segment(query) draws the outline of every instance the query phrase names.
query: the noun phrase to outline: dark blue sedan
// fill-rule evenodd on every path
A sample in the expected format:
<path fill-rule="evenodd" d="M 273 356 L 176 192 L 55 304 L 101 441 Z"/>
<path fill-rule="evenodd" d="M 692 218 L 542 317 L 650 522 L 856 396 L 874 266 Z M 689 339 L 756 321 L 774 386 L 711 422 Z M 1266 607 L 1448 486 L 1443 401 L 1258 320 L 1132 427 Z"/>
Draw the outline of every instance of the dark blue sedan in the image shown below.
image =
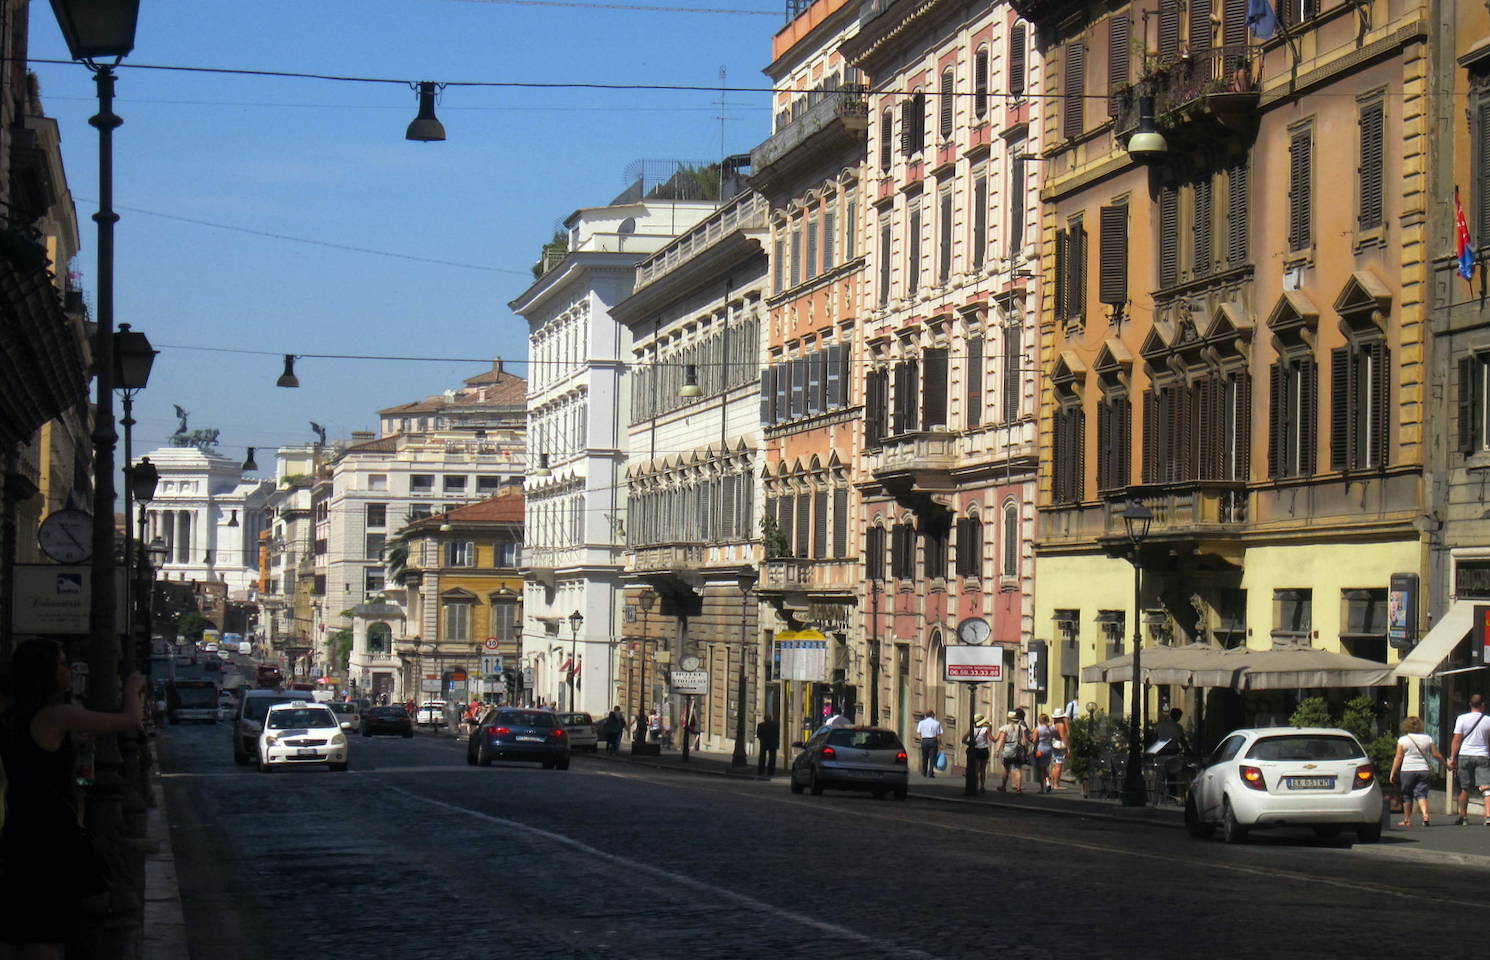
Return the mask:
<path fill-rule="evenodd" d="M 468 740 L 467 763 L 473 765 L 489 766 L 494 760 L 540 762 L 544 769 L 568 769 L 570 761 L 570 741 L 558 715 L 555 711 L 504 707 L 488 712 Z"/>

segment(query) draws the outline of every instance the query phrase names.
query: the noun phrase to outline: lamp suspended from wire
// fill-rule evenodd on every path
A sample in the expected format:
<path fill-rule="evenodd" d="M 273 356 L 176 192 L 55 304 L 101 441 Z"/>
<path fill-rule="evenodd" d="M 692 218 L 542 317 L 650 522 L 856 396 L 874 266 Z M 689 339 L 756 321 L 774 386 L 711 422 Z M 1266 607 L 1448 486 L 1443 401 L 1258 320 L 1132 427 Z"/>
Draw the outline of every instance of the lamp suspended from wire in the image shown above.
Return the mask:
<path fill-rule="evenodd" d="M 284 370 L 276 382 L 276 387 L 287 388 L 298 388 L 300 384 L 294 372 L 294 367 L 295 355 L 291 354 L 284 354 Z"/>
<path fill-rule="evenodd" d="M 1140 96 L 1138 123 L 1135 133 L 1129 138 L 1126 149 L 1132 159 L 1140 163 L 1150 163 L 1164 158 L 1168 152 L 1168 143 L 1158 129 L 1154 113 L 1154 98 L 1150 96 Z"/>
<path fill-rule="evenodd" d="M 427 80 L 416 84 L 419 100 L 419 111 L 417 116 L 408 126 L 406 133 L 406 140 L 421 142 L 431 142 L 444 141 L 446 137 L 444 127 L 435 115 L 435 100 L 437 91 L 444 86 Z"/>
<path fill-rule="evenodd" d="M 540 453 L 538 466 L 533 471 L 534 477 L 546 477 L 550 476 L 551 472 L 549 465 L 549 454 L 545 453 Z"/>
<path fill-rule="evenodd" d="M 251 446 L 247 448 L 247 454 L 241 466 L 241 472 L 254 472 L 258 470 L 260 466 L 256 463 L 255 456 L 256 448 Z"/>

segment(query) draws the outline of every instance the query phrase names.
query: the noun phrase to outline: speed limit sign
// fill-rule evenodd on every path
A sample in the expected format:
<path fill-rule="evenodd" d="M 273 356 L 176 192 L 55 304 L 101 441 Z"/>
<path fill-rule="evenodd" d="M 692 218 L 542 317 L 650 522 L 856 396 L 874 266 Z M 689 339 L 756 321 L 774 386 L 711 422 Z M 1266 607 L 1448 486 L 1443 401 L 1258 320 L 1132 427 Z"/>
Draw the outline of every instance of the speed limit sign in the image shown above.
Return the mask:
<path fill-rule="evenodd" d="M 498 638 L 494 636 L 488 636 L 484 642 L 484 647 L 486 650 L 495 651 L 500 648 L 500 644 Z"/>

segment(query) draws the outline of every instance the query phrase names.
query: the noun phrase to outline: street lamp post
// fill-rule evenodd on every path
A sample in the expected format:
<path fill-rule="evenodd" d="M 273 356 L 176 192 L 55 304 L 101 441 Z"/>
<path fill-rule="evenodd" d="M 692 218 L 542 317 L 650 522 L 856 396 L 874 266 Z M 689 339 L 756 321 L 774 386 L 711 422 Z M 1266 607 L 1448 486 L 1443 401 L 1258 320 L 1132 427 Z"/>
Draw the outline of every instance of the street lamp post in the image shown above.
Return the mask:
<path fill-rule="evenodd" d="M 730 766 L 737 768 L 747 767 L 748 763 L 746 740 L 746 699 L 747 693 L 746 670 L 746 658 L 749 647 L 746 636 L 746 609 L 748 597 L 755 583 L 755 576 L 746 572 L 739 577 L 739 586 L 742 606 L 740 628 L 741 639 L 739 667 L 737 681 L 737 701 L 735 743 Z"/>
<path fill-rule="evenodd" d="M 567 709 L 573 711 L 577 709 L 576 702 L 576 682 L 578 670 L 577 651 L 577 637 L 585 619 L 579 610 L 574 610 L 568 618 L 568 622 L 571 627 L 571 654 L 569 659 L 568 684 L 568 702 Z"/>
<path fill-rule="evenodd" d="M 656 601 L 656 595 L 649 590 L 640 595 L 638 601 L 643 613 L 641 648 L 638 667 L 639 674 L 638 685 L 638 714 L 644 716 L 646 712 L 647 696 L 646 678 L 647 650 L 649 626 L 648 616 Z M 633 746 L 637 743 L 644 734 L 645 728 L 640 722 L 633 731 Z"/>
<path fill-rule="evenodd" d="M 1129 724 L 1128 756 L 1121 799 L 1122 805 L 1128 807 L 1146 806 L 1147 793 L 1141 771 L 1142 753 L 1142 720 L 1144 697 L 1141 660 L 1142 637 L 1140 620 L 1142 563 L 1141 548 L 1149 533 L 1153 515 L 1149 508 L 1136 501 L 1127 504 L 1123 513 L 1123 520 L 1132 549 L 1131 559 L 1134 569 L 1134 599 L 1132 667 L 1132 691 Z"/>

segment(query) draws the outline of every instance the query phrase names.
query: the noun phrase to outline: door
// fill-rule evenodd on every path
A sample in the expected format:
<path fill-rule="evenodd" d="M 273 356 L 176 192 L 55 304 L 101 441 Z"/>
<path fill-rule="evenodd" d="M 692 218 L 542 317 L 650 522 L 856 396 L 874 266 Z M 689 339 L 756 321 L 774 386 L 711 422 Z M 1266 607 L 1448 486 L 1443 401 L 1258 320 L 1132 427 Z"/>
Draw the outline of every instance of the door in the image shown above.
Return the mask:
<path fill-rule="evenodd" d="M 1222 799 L 1224 795 L 1224 779 L 1233 768 L 1230 762 L 1242 747 L 1246 738 L 1238 733 L 1224 739 L 1206 761 L 1206 766 L 1200 773 L 1192 790 L 1196 798 L 1197 811 L 1202 820 L 1213 820 L 1219 818 Z"/>

